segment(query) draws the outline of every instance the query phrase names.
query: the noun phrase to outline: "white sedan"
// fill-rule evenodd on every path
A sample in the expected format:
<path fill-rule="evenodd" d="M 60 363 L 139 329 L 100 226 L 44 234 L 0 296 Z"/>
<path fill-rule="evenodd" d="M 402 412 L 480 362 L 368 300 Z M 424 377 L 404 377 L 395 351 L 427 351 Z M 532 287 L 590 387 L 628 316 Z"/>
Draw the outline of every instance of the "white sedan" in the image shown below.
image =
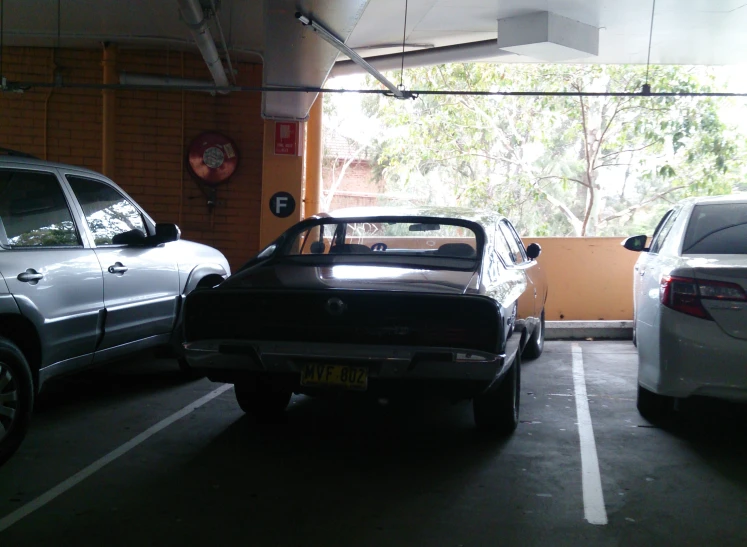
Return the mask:
<path fill-rule="evenodd" d="M 635 266 L 634 278 L 635 340 L 637 344 L 639 359 L 637 408 L 644 417 L 654 420 L 664 417 L 674 408 L 675 401 L 695 394 L 736 401 L 747 401 L 747 194 L 738 195 L 689 199 L 679 203 L 664 215 L 656 229 L 648 249 L 646 236 L 631 237 L 624 242 L 625 248 L 642 253 Z"/>

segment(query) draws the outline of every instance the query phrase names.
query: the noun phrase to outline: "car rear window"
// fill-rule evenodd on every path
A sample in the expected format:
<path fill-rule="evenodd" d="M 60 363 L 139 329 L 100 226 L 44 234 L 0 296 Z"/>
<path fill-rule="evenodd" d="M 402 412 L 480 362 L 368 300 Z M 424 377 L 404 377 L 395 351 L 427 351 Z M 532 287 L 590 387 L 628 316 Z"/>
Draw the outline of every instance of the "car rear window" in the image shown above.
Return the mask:
<path fill-rule="evenodd" d="M 438 219 L 438 221 L 364 221 L 350 220 L 335 222 L 327 222 L 312 227 L 298 234 L 295 240 L 287 249 L 288 255 L 332 255 L 336 254 L 353 255 L 368 255 L 373 253 L 424 256 L 428 255 L 452 258 L 474 259 L 477 255 L 477 236 L 473 230 L 465 226 L 455 224 L 447 219 Z"/>
<path fill-rule="evenodd" d="M 747 203 L 725 203 L 715 204 L 699 205 L 695 207 L 691 216 L 685 236 L 683 247 L 683 254 L 747 254 Z"/>

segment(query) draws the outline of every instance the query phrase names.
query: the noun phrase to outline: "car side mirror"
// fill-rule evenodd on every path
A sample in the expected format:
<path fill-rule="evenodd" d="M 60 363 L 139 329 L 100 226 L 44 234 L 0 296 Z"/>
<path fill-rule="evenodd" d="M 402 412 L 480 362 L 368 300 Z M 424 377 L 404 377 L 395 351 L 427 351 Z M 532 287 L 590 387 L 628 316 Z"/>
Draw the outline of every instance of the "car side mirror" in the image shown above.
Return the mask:
<path fill-rule="evenodd" d="M 640 235 L 636 236 L 630 237 L 623 241 L 622 244 L 625 249 L 636 252 L 647 252 L 646 244 L 648 239 L 647 235 Z"/>
<path fill-rule="evenodd" d="M 126 232 L 120 233 L 112 237 L 112 244 L 117 245 L 140 246 L 144 246 L 148 244 L 148 239 L 145 233 L 139 229 L 134 229 Z"/>
<path fill-rule="evenodd" d="M 156 233 L 155 237 L 158 243 L 157 244 L 178 241 L 181 236 L 180 230 L 176 224 L 168 223 L 157 223 L 155 229 L 156 229 Z"/>
<path fill-rule="evenodd" d="M 528 258 L 532 260 L 536 260 L 540 256 L 541 252 L 541 246 L 536 243 L 531 243 L 526 249 L 526 253 Z"/>

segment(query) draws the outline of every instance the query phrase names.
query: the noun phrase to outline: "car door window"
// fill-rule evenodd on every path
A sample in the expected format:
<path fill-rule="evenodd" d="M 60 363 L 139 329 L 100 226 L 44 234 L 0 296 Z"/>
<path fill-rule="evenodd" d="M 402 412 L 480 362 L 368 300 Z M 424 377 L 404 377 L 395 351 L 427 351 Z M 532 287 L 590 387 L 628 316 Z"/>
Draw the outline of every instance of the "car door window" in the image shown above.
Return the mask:
<path fill-rule="evenodd" d="M 501 230 L 497 228 L 495 235 L 495 249 L 504 264 L 509 267 L 515 265 L 514 257 L 508 242 L 505 236 Z"/>
<path fill-rule="evenodd" d="M 2 169 L 0 175 L 0 237 L 4 246 L 12 248 L 43 247 L 70 247 L 81 246 L 81 242 L 64 193 L 56 176 L 48 172 Z"/>
<path fill-rule="evenodd" d="M 668 214 L 662 221 L 655 232 L 650 249 L 650 253 L 657 254 L 659 253 L 668 235 L 671 230 L 677 215 L 677 211 L 673 210 L 668 213 Z"/>
<path fill-rule="evenodd" d="M 501 222 L 499 225 L 499 239 L 503 239 L 508 247 L 508 256 L 503 256 L 507 261 L 507 265 L 521 264 L 526 260 L 512 232 L 505 222 Z"/>
<path fill-rule="evenodd" d="M 141 213 L 134 205 L 119 192 L 107 184 L 95 180 L 72 176 L 66 176 L 83 210 L 89 229 L 93 235 L 95 244 L 101 246 L 116 244 L 115 236 L 134 230 L 140 230 L 143 235 L 147 235 L 145 224 Z"/>
<path fill-rule="evenodd" d="M 519 264 L 527 261 L 526 251 L 522 242 L 512 225 L 507 221 L 503 220 L 500 224 L 501 229 L 505 235 L 512 252 L 516 258 L 515 263 Z"/>

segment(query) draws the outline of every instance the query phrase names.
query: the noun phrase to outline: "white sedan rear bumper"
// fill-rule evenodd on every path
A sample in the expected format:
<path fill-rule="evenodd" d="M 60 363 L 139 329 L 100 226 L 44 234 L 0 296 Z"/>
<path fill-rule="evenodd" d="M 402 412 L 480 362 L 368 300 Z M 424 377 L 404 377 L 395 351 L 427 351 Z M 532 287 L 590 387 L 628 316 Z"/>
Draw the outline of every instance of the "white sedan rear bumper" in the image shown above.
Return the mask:
<path fill-rule="evenodd" d="M 713 321 L 696 318 L 662 307 L 661 316 L 658 380 L 649 385 L 641 380 L 643 387 L 660 394 L 676 397 L 687 397 L 693 395 L 701 395 L 736 401 L 747 401 L 747 341 L 729 336 Z"/>

